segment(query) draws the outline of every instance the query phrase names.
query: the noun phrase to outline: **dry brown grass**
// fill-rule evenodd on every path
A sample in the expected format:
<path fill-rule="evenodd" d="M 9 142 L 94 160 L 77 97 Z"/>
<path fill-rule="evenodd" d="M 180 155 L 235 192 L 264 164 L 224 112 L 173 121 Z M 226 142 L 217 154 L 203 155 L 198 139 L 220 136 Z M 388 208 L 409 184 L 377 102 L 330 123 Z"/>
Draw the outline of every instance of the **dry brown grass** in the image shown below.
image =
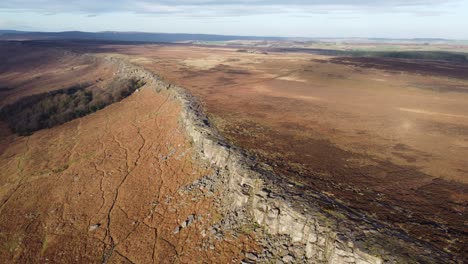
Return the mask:
<path fill-rule="evenodd" d="M 468 136 L 468 93 L 464 92 L 468 86 L 468 81 L 431 73 L 425 65 L 423 71 L 392 69 L 390 65 L 377 68 L 335 63 L 326 57 L 307 54 L 272 53 L 268 55 L 240 53 L 233 49 L 150 46 L 114 47 L 118 53 L 146 58 L 135 62 L 188 89 L 202 100 L 208 112 L 223 134 L 236 144 L 248 150 L 273 167 L 277 173 L 288 176 L 294 182 L 298 182 L 306 188 L 327 193 L 353 208 L 368 213 L 369 217 L 384 221 L 442 249 L 461 254 L 467 241 L 464 215 L 468 200 L 468 165 L 466 161 Z"/>
<path fill-rule="evenodd" d="M 214 203 L 214 195 L 198 189 L 193 192 L 180 192 L 183 187 L 204 176 L 213 173 L 206 163 L 194 158 L 191 144 L 179 122 L 181 105 L 164 93 L 156 93 L 153 87 L 145 86 L 141 91 L 100 111 L 53 128 L 41 130 L 30 136 L 19 137 L 8 132 L 3 123 L 0 128 L 0 259 L 9 263 L 41 263 L 45 262 L 64 263 L 76 262 L 85 263 L 187 263 L 196 260 L 206 262 L 240 262 L 244 252 L 256 249 L 255 241 L 247 235 L 234 237 L 226 233 L 223 240 L 217 241 L 208 230 L 220 210 Z M 173 231 L 191 216 L 195 216 L 192 224 L 177 233 Z M 10 94 L 11 98 L 21 97 L 32 92 L 26 92 L 19 86 L 20 95 Z M 28 77 L 24 76 L 17 75 L 17 80 Z"/>

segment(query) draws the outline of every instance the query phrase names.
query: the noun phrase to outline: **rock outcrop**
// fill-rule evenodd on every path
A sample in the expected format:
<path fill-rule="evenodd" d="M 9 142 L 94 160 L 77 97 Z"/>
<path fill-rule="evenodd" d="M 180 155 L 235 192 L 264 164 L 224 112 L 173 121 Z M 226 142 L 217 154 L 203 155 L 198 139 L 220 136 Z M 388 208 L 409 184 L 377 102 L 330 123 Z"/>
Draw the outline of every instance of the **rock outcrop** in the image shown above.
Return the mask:
<path fill-rule="evenodd" d="M 264 250 L 261 254 L 255 255 L 247 252 L 245 263 L 261 262 L 274 259 L 284 263 L 412 263 L 450 262 L 444 254 L 401 232 L 392 230 L 383 223 L 367 218 L 366 215 L 351 210 L 337 201 L 320 193 L 312 193 L 303 189 L 279 175 L 275 175 L 268 165 L 258 163 L 242 150 L 229 144 L 210 123 L 199 102 L 184 89 L 164 81 L 159 76 L 140 67 L 131 64 L 123 59 L 112 57 L 104 58 L 119 67 L 119 73 L 144 79 L 159 92 L 168 92 L 183 105 L 183 115 L 180 120 L 193 142 L 195 154 L 209 161 L 217 172 L 216 176 L 205 180 L 224 194 L 219 198 L 224 206 L 225 212 L 221 225 L 232 225 L 238 222 L 249 222 L 258 230 L 265 234 L 262 243 Z"/>

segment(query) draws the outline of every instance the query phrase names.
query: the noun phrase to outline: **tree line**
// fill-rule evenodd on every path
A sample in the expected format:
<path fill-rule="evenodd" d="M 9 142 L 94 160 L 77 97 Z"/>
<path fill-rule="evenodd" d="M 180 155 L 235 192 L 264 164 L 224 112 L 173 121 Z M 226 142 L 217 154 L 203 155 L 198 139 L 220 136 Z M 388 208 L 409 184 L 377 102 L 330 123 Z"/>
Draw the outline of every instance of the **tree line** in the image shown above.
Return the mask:
<path fill-rule="evenodd" d="M 90 83 L 84 83 L 75 85 L 67 88 L 25 97 L 12 104 L 3 107 L 0 111 L 0 118 L 7 121 L 12 131 L 22 136 L 29 135 L 34 132 L 46 128 L 50 128 L 97 111 L 113 103 L 120 101 L 131 94 L 139 88 L 146 84 L 143 80 L 132 78 L 134 79 L 117 79 L 110 82 L 105 89 L 94 86 Z"/>

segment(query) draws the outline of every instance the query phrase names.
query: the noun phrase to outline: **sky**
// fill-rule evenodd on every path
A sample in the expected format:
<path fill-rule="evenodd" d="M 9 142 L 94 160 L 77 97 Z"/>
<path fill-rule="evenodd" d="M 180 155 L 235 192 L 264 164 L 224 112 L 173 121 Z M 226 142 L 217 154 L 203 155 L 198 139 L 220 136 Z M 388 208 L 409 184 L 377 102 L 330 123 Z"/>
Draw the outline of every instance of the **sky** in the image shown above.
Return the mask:
<path fill-rule="evenodd" d="M 342 37 L 417 38 L 443 38 L 468 40 L 468 0 L 301 0 L 291 0 L 287 1 L 271 0 L 135 0 L 0 0 L 0 29 L 10 29 L 30 31 L 126 31 L 180 33 L 199 33 L 233 35 L 301 37 Z"/>

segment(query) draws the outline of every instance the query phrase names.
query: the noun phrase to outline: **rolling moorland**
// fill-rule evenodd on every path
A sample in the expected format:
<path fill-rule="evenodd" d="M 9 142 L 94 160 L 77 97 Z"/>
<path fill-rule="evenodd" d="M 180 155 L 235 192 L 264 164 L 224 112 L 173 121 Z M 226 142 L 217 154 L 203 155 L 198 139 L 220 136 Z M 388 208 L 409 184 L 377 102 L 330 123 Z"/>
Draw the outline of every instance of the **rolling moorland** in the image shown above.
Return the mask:
<path fill-rule="evenodd" d="M 38 131 L 28 136 L 20 137 L 11 133 L 6 122 L 2 124 L 1 150 L 1 206 L 0 227 L 1 259 L 19 263 L 68 262 L 91 263 L 157 263 L 189 262 L 194 258 L 215 262 L 226 262 L 243 259 L 242 252 L 252 252 L 257 249 L 246 231 L 233 238 L 228 232 L 222 234 L 223 240 L 217 239 L 221 234 L 212 227 L 220 220 L 221 208 L 213 202 L 216 190 L 192 182 L 215 173 L 206 162 L 196 158 L 184 129 L 180 126 L 181 105 L 167 92 L 157 93 L 158 83 L 148 83 L 131 96 L 94 113 L 53 128 Z M 18 56 L 9 57 L 8 68 L 2 71 L 2 82 L 10 88 L 2 90 L 3 96 L 2 107 L 22 97 L 31 102 L 30 94 L 50 95 L 54 98 L 66 94 L 71 84 L 85 82 L 93 85 L 86 87 L 94 91 L 119 89 L 123 79 L 141 77 L 108 60 L 44 48 L 7 44 L 2 46 L 3 55 L 18 51 Z M 92 107 L 94 101 L 83 97 L 78 104 Z M 24 107 L 21 98 L 13 107 Z M 69 105 L 74 106 L 75 97 Z"/>
<path fill-rule="evenodd" d="M 115 263 L 188 262 L 198 259 L 202 262 L 254 262 L 395 263 L 462 263 L 466 261 L 467 240 L 466 215 L 468 182 L 468 107 L 468 62 L 460 47 L 450 49 L 443 43 L 432 50 L 388 51 L 365 51 L 248 45 L 244 42 L 209 45 L 71 41 L 4 41 L 0 47 L 0 75 L 2 116 L 0 150 L 0 257 L 18 262 L 70 262 Z"/>

